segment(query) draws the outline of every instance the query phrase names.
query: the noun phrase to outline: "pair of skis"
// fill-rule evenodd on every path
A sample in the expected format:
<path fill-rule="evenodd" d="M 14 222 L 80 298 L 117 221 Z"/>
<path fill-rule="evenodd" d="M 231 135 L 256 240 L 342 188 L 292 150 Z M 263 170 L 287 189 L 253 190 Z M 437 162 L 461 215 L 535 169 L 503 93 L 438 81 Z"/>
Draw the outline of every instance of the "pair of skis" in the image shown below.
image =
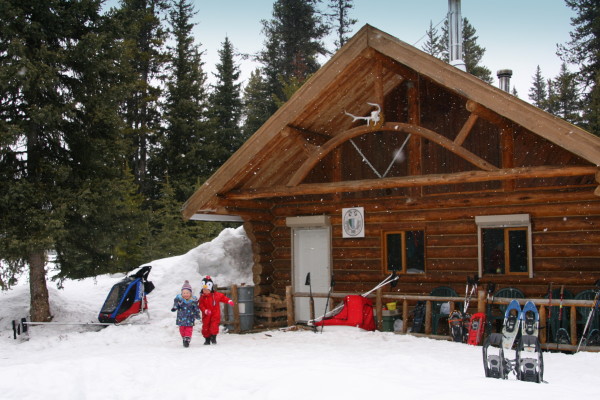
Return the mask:
<path fill-rule="evenodd" d="M 22 318 L 19 320 L 12 320 L 13 337 L 15 340 L 22 334 L 29 335 L 29 326 L 65 326 L 69 325 L 76 326 L 98 326 L 102 327 L 114 325 L 126 325 L 130 324 L 125 320 L 119 323 L 111 323 L 89 322 L 29 322 L 26 318 Z M 138 313 L 133 315 L 139 315 Z"/>
<path fill-rule="evenodd" d="M 539 314 L 534 302 L 528 301 L 522 309 L 517 300 L 512 300 L 506 309 L 502 333 L 492 333 L 485 341 L 483 347 L 483 357 L 485 376 L 500 379 L 507 379 L 509 372 L 514 371 L 519 380 L 539 383 L 543 382 L 543 357 L 539 340 Z M 515 359 L 506 359 L 504 350 L 511 350 L 517 342 Z M 489 353 L 492 348 L 497 349 L 495 354 Z"/>
<path fill-rule="evenodd" d="M 563 321 L 563 311 L 564 289 L 564 285 L 561 285 L 560 294 L 560 299 L 558 315 L 558 328 L 555 337 L 555 341 L 557 344 L 571 344 L 571 339 L 569 333 L 566 328 L 562 327 Z"/>
<path fill-rule="evenodd" d="M 465 299 L 463 309 L 462 311 L 458 310 L 453 310 L 448 317 L 448 322 L 451 336 L 454 342 L 468 342 L 472 324 L 472 319 L 468 311 L 469 303 L 473 296 L 477 291 L 478 280 L 479 280 L 478 276 L 474 276 L 472 277 L 468 276 L 465 291 Z M 480 316 L 479 314 L 476 323 L 477 332 L 485 325 L 481 323 Z"/>

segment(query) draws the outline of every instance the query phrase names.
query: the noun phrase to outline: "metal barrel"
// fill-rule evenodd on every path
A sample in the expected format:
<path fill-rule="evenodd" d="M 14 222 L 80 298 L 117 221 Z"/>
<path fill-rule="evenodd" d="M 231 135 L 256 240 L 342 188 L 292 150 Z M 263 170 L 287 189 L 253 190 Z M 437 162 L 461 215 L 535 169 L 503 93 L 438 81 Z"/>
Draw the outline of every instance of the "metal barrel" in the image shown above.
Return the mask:
<path fill-rule="evenodd" d="M 247 331 L 252 329 L 254 325 L 254 286 L 241 286 L 237 287 L 237 297 L 238 297 L 236 306 L 238 306 L 240 322 L 240 331 Z M 233 307 L 228 305 L 228 315 L 233 316 Z M 230 330 L 234 326 L 227 325 Z"/>

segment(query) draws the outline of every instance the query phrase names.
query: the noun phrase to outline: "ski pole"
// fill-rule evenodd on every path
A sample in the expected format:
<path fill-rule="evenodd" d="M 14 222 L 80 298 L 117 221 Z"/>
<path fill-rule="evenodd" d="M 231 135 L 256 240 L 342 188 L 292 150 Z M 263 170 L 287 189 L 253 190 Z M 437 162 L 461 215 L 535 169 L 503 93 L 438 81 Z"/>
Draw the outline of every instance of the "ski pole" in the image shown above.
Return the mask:
<path fill-rule="evenodd" d="M 396 269 L 394 269 L 392 273 L 391 285 L 391 288 L 395 288 L 397 286 L 398 282 L 398 278 L 399 278 L 396 274 Z"/>
<path fill-rule="evenodd" d="M 463 337 L 463 342 L 466 342 L 468 339 L 468 335 L 470 328 L 471 321 L 470 320 L 470 316 L 468 313 L 468 308 L 471 300 L 474 294 L 477 290 L 478 280 L 478 276 L 474 275 L 473 278 L 468 277 L 468 284 L 470 288 L 469 294 L 464 306 L 464 311 L 462 316 L 463 320 L 462 319 Z"/>
<path fill-rule="evenodd" d="M 551 323 L 552 313 L 552 282 L 550 282 L 548 288 L 548 300 L 549 298 L 548 314 L 547 318 L 545 322 L 545 326 L 547 338 L 548 341 L 551 341 L 552 337 L 551 338 L 551 333 L 549 327 Z"/>
<path fill-rule="evenodd" d="M 490 282 L 487 286 L 487 299 L 489 302 L 490 293 L 492 297 L 491 302 L 491 304 L 488 304 L 487 311 L 488 309 L 487 316 L 487 320 L 486 325 L 488 329 L 488 334 L 492 333 L 491 332 L 492 324 L 492 318 L 494 299 L 494 295 L 496 283 Z"/>
<path fill-rule="evenodd" d="M 564 285 L 561 285 L 560 294 L 559 308 L 558 315 L 558 326 L 557 333 L 561 330 L 562 326 L 563 303 L 564 295 Z M 559 345 L 558 334 L 556 338 L 556 348 L 558 349 Z"/>
<path fill-rule="evenodd" d="M 597 309 L 599 300 L 600 300 L 600 288 L 598 288 L 596 292 L 595 298 L 594 300 L 595 302 L 593 307 L 589 314 L 578 346 L 576 352 L 578 352 L 584 340 L 588 328 L 596 309 Z M 596 286 L 599 286 L 600 280 L 596 282 Z M 586 346 L 587 344 L 587 339 L 586 341 Z"/>
<path fill-rule="evenodd" d="M 367 297 L 368 295 L 382 287 L 399 279 L 398 275 L 393 274 L 389 274 L 391 275 L 387 277 L 381 282 L 372 289 L 366 292 L 361 295 L 363 297 Z"/>
<path fill-rule="evenodd" d="M 472 285 L 471 292 L 469 298 L 469 305 L 474 295 L 477 295 L 478 289 L 478 285 L 479 277 L 475 275 L 474 275 L 472 279 Z"/>
<path fill-rule="evenodd" d="M 315 314 L 315 306 L 314 299 L 312 293 L 312 288 L 311 281 L 310 272 L 306 275 L 305 285 L 309 286 L 310 302 L 310 314 L 309 318 L 314 320 Z"/>
<path fill-rule="evenodd" d="M 324 316 L 326 314 L 328 309 L 330 296 L 333 288 L 335 284 L 335 282 L 333 274 L 332 273 L 331 280 L 329 290 L 326 300 Z M 323 333 L 324 325 L 325 325 L 324 322 L 321 326 L 321 333 Z"/>
<path fill-rule="evenodd" d="M 464 315 L 467 306 L 468 298 L 468 291 L 471 279 L 470 276 L 467 276 L 467 280 L 465 288 L 465 300 L 463 306 L 463 313 Z"/>
<path fill-rule="evenodd" d="M 469 275 L 467 278 L 467 287 L 465 297 L 465 303 L 463 309 L 463 314 L 467 314 L 468 307 L 470 303 L 470 301 L 473 295 L 477 288 L 478 278 L 479 277 L 475 276 L 474 275 L 472 279 Z M 470 292 L 469 290 L 470 287 Z"/>
<path fill-rule="evenodd" d="M 562 321 L 563 306 L 564 292 L 564 285 L 561 285 L 560 295 L 559 310 L 558 321 L 559 319 L 559 328 L 561 327 L 560 325 Z"/>

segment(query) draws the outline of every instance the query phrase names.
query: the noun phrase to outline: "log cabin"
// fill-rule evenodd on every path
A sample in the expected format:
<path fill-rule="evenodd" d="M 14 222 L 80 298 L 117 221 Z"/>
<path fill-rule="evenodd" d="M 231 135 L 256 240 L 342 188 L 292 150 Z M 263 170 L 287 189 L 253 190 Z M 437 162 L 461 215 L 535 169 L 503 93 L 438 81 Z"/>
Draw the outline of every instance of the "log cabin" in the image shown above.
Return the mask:
<path fill-rule="evenodd" d="M 364 293 L 394 271 L 400 276 L 397 287 L 384 286 L 382 294 L 429 295 L 435 287 L 449 287 L 462 297 L 467 277 L 478 277 L 481 283 L 503 288 L 517 288 L 527 298 L 545 298 L 550 283 L 576 293 L 592 288 L 600 273 L 600 138 L 571 124 L 371 26 L 365 25 L 195 192 L 184 205 L 183 214 L 186 219 L 240 221 L 253 244 L 255 294 L 285 294 L 287 286 L 294 293 L 319 293 L 317 308 L 322 307 L 325 293 Z M 296 320 L 307 320 L 307 299 L 297 298 L 294 304 Z"/>

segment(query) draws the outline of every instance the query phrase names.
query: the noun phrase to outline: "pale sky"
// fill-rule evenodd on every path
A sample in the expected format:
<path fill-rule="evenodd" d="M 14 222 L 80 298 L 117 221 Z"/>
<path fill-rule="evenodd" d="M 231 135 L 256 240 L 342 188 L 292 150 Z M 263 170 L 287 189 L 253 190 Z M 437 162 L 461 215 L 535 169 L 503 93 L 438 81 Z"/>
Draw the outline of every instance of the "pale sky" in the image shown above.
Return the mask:
<path fill-rule="evenodd" d="M 521 99 L 528 101 L 528 94 L 536 68 L 539 64 L 544 78 L 554 78 L 559 72 L 561 61 L 556 54 L 557 44 L 565 44 L 570 40 L 569 32 L 573 30 L 570 19 L 576 15 L 566 6 L 563 0 L 462 0 L 461 6 L 462 16 L 467 18 L 476 31 L 479 45 L 487 50 L 481 63 L 491 70 L 497 86 L 496 72 L 500 69 L 513 69 L 511 87 L 515 86 Z M 194 0 L 197 25 L 195 29 L 196 39 L 204 53 L 205 69 L 211 78 L 224 39 L 227 35 L 238 52 L 252 54 L 262 50 L 264 40 L 261 19 L 271 19 L 273 0 Z M 354 7 L 350 16 L 359 20 L 354 26 L 354 33 L 367 23 L 420 49 L 426 41 L 423 37 L 431 22 L 435 25 L 444 19 L 448 11 L 448 0 L 354 0 Z M 242 79 L 246 81 L 256 64 L 238 59 L 242 72 Z M 441 34 L 441 23 L 438 27 Z"/>

